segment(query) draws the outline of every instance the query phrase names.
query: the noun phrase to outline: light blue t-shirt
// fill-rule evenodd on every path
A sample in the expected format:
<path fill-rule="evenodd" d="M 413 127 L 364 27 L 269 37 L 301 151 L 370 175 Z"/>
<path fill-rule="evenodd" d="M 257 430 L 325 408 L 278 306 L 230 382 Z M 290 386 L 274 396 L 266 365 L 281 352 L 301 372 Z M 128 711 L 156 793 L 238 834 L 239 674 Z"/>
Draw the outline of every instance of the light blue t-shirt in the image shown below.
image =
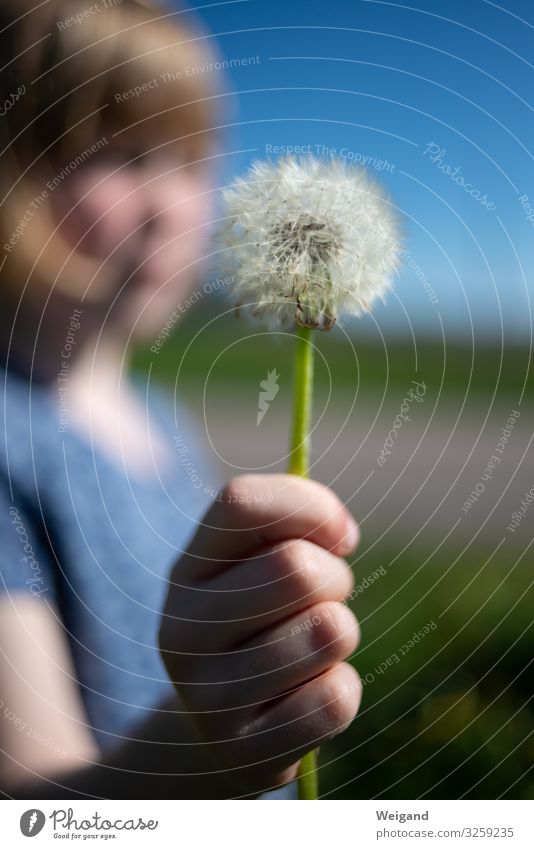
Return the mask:
<path fill-rule="evenodd" d="M 66 424 L 64 414 L 60 417 L 55 384 L 39 385 L 0 367 L 4 431 L 0 449 L 0 592 L 26 591 L 58 606 L 70 644 L 78 683 L 88 719 L 97 743 L 105 753 L 118 745 L 131 728 L 149 718 L 151 710 L 173 693 L 157 648 L 157 636 L 170 568 L 184 549 L 222 482 L 220 472 L 206 460 L 207 450 L 197 423 L 182 406 L 176 405 L 155 383 L 136 379 L 137 391 L 173 447 L 172 460 L 148 481 L 131 476 L 118 461 L 111 460 Z M 287 797 L 288 789 L 266 797 Z"/>

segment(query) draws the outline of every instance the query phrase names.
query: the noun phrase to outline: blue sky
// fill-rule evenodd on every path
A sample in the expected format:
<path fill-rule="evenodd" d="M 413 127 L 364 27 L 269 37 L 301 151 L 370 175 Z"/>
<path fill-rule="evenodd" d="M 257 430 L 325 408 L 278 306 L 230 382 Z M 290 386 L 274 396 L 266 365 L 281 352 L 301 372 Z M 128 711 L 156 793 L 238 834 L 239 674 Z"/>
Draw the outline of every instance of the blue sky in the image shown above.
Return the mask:
<path fill-rule="evenodd" d="M 223 83 L 223 91 L 236 91 L 238 110 L 225 119 L 234 124 L 227 136 L 225 179 L 242 172 L 253 158 L 264 157 L 277 145 L 310 145 L 314 152 L 334 149 L 334 155 L 368 161 L 387 188 L 405 219 L 407 262 L 386 305 L 378 307 L 371 321 L 390 331 L 441 334 L 472 334 L 500 339 L 501 329 L 507 341 L 531 335 L 530 299 L 534 294 L 534 185 L 532 92 L 534 88 L 534 4 L 528 0 L 509 0 L 502 7 L 484 0 L 419 0 L 419 5 L 361 0 L 339 0 L 333 2 L 248 0 L 197 7 L 208 30 L 216 37 L 219 53 L 236 64 Z M 461 177 L 470 188 L 471 194 L 456 181 Z M 254 63 L 241 60 L 258 57 Z"/>

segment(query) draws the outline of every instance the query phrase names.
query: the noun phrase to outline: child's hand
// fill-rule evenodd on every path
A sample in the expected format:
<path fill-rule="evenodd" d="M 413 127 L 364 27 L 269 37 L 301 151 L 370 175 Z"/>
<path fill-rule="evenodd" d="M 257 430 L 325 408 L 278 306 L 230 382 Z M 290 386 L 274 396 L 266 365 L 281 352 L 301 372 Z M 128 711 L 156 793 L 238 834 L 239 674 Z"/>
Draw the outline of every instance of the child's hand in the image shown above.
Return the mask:
<path fill-rule="evenodd" d="M 290 475 L 246 475 L 231 480 L 207 513 L 188 549 L 172 570 L 171 583 L 160 629 L 160 648 L 168 673 L 218 769 L 235 782 L 236 795 L 257 792 L 293 779 L 301 756 L 349 726 L 359 707 L 361 686 L 357 673 L 343 660 L 353 653 L 360 638 L 356 619 L 342 601 L 352 589 L 352 575 L 342 556 L 354 550 L 358 541 L 357 527 L 335 494 L 320 484 Z"/>

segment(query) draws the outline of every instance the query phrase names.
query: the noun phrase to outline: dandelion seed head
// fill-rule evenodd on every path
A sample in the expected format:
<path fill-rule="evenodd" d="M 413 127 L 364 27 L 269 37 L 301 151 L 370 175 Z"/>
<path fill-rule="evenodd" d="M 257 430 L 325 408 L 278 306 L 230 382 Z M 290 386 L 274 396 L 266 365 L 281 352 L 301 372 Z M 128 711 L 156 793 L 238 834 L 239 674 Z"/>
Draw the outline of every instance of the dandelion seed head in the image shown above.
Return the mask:
<path fill-rule="evenodd" d="M 240 178 L 224 193 L 225 211 L 224 223 L 220 233 L 223 261 L 234 280 L 230 293 L 236 306 L 273 328 L 289 328 L 298 324 L 328 330 L 340 314 L 357 315 L 370 310 L 374 301 L 383 297 L 389 288 L 399 260 L 399 238 L 397 218 L 384 191 L 363 169 L 338 160 L 320 160 L 310 156 L 300 159 L 290 157 L 274 162 L 260 161 L 253 164 L 246 178 Z"/>
<path fill-rule="evenodd" d="M 312 268 L 328 262 L 334 258 L 338 251 L 338 240 L 333 226 L 307 213 L 303 212 L 292 218 L 276 223 L 268 234 L 268 242 L 272 249 L 273 260 L 285 270 L 289 270 L 292 263 L 307 255 L 309 256 L 309 263 Z"/>

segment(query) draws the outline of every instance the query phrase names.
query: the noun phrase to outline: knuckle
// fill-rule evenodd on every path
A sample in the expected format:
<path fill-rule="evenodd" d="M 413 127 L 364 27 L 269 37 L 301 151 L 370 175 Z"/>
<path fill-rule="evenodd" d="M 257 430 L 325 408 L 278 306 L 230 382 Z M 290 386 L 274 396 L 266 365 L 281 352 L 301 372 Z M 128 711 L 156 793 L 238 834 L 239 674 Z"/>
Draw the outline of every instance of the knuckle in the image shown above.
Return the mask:
<path fill-rule="evenodd" d="M 347 509 L 343 506 L 337 506 L 336 508 L 331 510 L 325 523 L 325 526 L 331 540 L 331 545 L 334 546 L 347 537 Z"/>
<path fill-rule="evenodd" d="M 304 539 L 291 539 L 271 549 L 273 581 L 281 581 L 280 588 L 287 596 L 288 601 L 292 603 L 303 600 L 313 602 L 329 598 L 340 601 L 349 595 L 354 584 L 353 576 L 345 560 L 334 555 L 312 542 Z"/>
<path fill-rule="evenodd" d="M 347 663 L 341 663 L 323 679 L 323 714 L 325 722 L 332 735 L 340 733 L 346 729 L 354 719 L 358 710 L 361 697 L 361 683 L 357 672 Z"/>
<path fill-rule="evenodd" d="M 321 578 L 320 573 L 317 550 L 316 546 L 304 540 L 289 540 L 274 550 L 273 555 L 276 579 L 283 581 L 283 590 L 291 600 L 306 598 L 315 592 L 320 585 Z"/>
<path fill-rule="evenodd" d="M 346 537 L 348 510 L 336 493 L 325 485 L 316 481 L 308 481 L 312 488 L 310 492 L 310 506 L 316 516 L 316 530 L 320 531 L 327 545 L 333 548 Z"/>
<path fill-rule="evenodd" d="M 316 626 L 310 631 L 313 650 L 323 652 L 336 659 L 343 659 L 353 654 L 359 643 L 359 627 L 356 619 L 350 610 L 345 605 L 335 602 L 320 604 L 314 609 L 312 621 L 318 620 Z"/>

